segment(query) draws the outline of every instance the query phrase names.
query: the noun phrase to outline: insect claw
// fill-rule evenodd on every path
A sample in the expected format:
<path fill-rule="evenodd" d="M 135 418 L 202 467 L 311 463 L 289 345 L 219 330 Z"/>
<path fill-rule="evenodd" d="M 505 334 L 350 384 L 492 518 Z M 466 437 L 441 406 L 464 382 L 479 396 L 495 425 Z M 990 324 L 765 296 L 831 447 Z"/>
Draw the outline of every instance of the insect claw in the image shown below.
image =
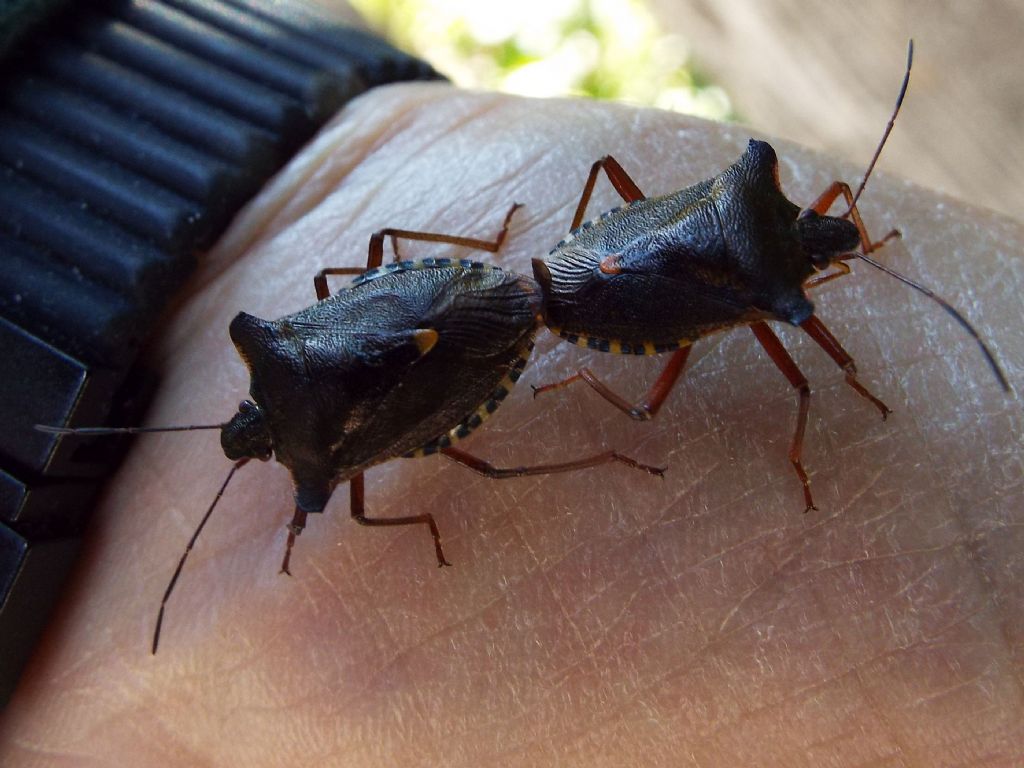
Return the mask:
<path fill-rule="evenodd" d="M 629 416 L 636 421 L 648 421 L 652 419 L 653 415 L 647 406 L 640 406 L 630 409 Z"/>

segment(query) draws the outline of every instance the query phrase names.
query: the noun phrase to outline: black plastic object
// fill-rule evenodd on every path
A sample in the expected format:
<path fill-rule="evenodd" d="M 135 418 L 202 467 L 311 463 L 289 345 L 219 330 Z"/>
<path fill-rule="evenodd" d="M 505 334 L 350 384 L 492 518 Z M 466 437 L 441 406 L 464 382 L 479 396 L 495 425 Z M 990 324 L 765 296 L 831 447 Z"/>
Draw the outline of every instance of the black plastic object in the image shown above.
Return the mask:
<path fill-rule="evenodd" d="M 7 696 L 22 668 L 28 660 L 40 634 L 44 629 L 50 613 L 75 562 L 79 547 L 79 540 L 72 538 L 49 539 L 32 541 L 6 525 L 0 523 L 0 594 L 4 595 L 3 608 L 0 612 L 0 637 L 2 641 L 5 678 L 14 678 L 7 684 Z"/>
<path fill-rule="evenodd" d="M 0 425 L 0 704 L 6 701 L 42 627 L 88 521 L 89 507 L 125 441 L 62 439 L 35 431 L 34 424 L 97 425 L 128 419 L 145 405 L 138 393 L 150 376 L 133 365 L 155 322 L 206 248 L 246 200 L 343 104 L 372 85 L 399 80 L 439 78 L 432 68 L 367 32 L 341 25 L 297 0 L 98 0 L 86 4 L 51 1 L 56 13 L 29 33 L 22 27 L 38 19 L 18 12 L 0 16 L 0 40 L 22 41 L 4 54 L 0 77 Z"/>

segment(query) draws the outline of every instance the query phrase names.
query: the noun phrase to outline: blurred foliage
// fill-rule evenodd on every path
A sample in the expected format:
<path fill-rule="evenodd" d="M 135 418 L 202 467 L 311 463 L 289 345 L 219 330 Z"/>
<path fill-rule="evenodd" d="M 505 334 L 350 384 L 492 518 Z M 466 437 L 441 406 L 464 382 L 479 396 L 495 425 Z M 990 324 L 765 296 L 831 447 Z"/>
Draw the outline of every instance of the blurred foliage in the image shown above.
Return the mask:
<path fill-rule="evenodd" d="M 400 46 L 424 58 L 462 87 L 498 90 L 532 96 L 578 95 L 660 107 L 721 120 L 730 116 L 730 102 L 722 89 L 695 76 L 684 39 L 661 32 L 643 0 L 520 0 L 496 2 L 481 0 L 350 0 L 368 22 Z"/>

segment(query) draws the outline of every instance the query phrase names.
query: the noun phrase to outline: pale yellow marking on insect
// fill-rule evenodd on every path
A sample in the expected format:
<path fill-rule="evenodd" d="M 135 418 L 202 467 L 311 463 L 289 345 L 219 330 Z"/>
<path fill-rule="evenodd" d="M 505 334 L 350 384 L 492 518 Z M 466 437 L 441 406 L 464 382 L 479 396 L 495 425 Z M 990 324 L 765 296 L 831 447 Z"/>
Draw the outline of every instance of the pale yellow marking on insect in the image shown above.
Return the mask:
<path fill-rule="evenodd" d="M 575 345 L 590 349 L 600 349 L 589 346 L 592 339 L 600 343 L 608 343 L 607 352 L 613 354 L 624 354 L 635 355 L 635 351 L 623 352 L 623 344 L 621 340 L 610 339 L 606 340 L 602 338 L 575 334 L 568 334 L 559 329 L 550 328 L 552 332 L 568 341 L 568 336 L 576 336 Z M 673 341 L 674 347 L 668 345 L 663 349 L 659 350 L 653 341 L 645 341 L 630 345 L 631 350 L 642 349 L 644 355 L 649 357 L 689 346 L 693 343 L 691 339 L 684 338 Z"/>
<path fill-rule="evenodd" d="M 439 339 L 439 335 L 437 331 L 433 329 L 419 329 L 413 332 L 414 341 L 419 351 L 421 357 L 425 355 L 435 346 Z"/>

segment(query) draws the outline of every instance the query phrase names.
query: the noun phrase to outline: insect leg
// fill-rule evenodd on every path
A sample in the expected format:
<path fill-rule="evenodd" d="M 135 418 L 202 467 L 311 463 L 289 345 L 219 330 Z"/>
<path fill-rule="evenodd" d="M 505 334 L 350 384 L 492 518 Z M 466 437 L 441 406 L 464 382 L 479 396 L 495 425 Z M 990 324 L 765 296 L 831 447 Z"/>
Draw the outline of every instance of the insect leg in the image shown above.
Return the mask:
<path fill-rule="evenodd" d="M 515 202 L 506 214 L 501 230 L 493 241 L 443 234 L 387 228 L 378 231 L 372 234 L 369 243 L 367 263 L 366 268 L 354 267 L 324 268 L 314 276 L 314 285 L 318 301 L 330 297 L 330 291 L 326 280 L 327 276 L 346 275 L 358 275 L 382 265 L 383 261 L 383 244 L 385 238 L 390 238 L 396 261 L 400 261 L 397 244 L 397 238 L 431 242 L 437 242 L 480 249 L 494 253 L 498 251 L 506 238 L 513 213 L 523 205 Z"/>
<path fill-rule="evenodd" d="M 601 381 L 587 368 L 582 368 L 575 374 L 561 381 L 534 388 L 534 396 L 565 387 L 577 381 L 585 382 L 610 403 L 634 419 L 640 421 L 649 420 L 655 416 L 682 373 L 692 347 L 687 346 L 675 351 L 654 384 L 643 399 L 635 404 L 631 403 L 614 391 Z"/>
<path fill-rule="evenodd" d="M 849 213 L 860 235 L 862 249 L 864 254 L 869 254 L 880 248 L 891 239 L 900 237 L 901 235 L 898 229 L 893 229 L 878 241 L 872 241 L 866 229 L 859 211 L 854 202 L 853 194 L 848 184 L 841 181 L 834 181 L 808 208 L 821 215 L 825 215 L 835 200 L 842 196 L 850 207 Z"/>
<path fill-rule="evenodd" d="M 759 321 L 750 326 L 755 336 L 775 364 L 799 393 L 799 409 L 796 428 L 789 452 L 789 458 L 802 484 L 805 498 L 805 512 L 818 509 L 813 502 L 810 487 L 810 482 L 801 460 L 803 443 L 810 403 L 811 391 L 806 378 L 799 369 L 778 338 L 765 322 Z"/>
<path fill-rule="evenodd" d="M 880 411 L 883 421 L 892 411 L 889 407 L 865 388 L 856 378 L 857 370 L 853 359 L 836 338 L 829 330 L 816 316 L 812 316 L 799 325 L 835 362 L 844 372 L 846 381 L 857 393 L 871 402 Z"/>
<path fill-rule="evenodd" d="M 517 477 L 562 473 L 598 466 L 606 463 L 617 462 L 638 470 L 661 477 L 664 473 L 664 469 L 646 465 L 614 451 L 608 451 L 573 461 L 554 464 L 500 468 L 495 467 L 488 462 L 457 448 L 450 447 L 440 450 L 445 456 L 477 473 L 492 479 L 507 479 Z"/>
<path fill-rule="evenodd" d="M 286 546 L 286 550 L 279 573 L 291 575 L 289 568 L 291 552 L 297 536 L 300 535 L 306 524 L 307 513 L 297 506 L 294 513 L 292 521 L 288 525 L 288 534 Z"/>
<path fill-rule="evenodd" d="M 325 268 L 318 271 L 314 278 L 314 285 L 318 301 L 322 301 L 330 296 L 330 290 L 326 280 L 327 276 L 348 275 L 358 275 L 364 273 L 366 269 L 358 267 L 342 267 L 338 268 Z"/>
<path fill-rule="evenodd" d="M 411 240 L 442 243 L 473 248 L 495 253 L 499 250 L 507 235 L 513 214 L 523 205 L 515 202 L 506 214 L 502 227 L 493 241 L 446 234 L 388 228 L 377 231 L 370 238 L 367 269 L 378 267 L 383 263 L 383 244 L 385 236 L 390 238 L 396 261 L 400 261 L 397 243 L 398 238 Z"/>
<path fill-rule="evenodd" d="M 803 286 L 804 290 L 810 290 L 818 287 L 834 279 L 851 274 L 851 267 L 844 261 L 837 261 L 832 264 L 834 271 L 829 271 L 811 278 L 804 282 Z"/>
<path fill-rule="evenodd" d="M 365 515 L 365 505 L 364 482 L 363 474 L 359 474 L 350 480 L 350 507 L 351 515 L 358 524 L 369 526 L 396 526 L 420 524 L 427 525 L 434 540 L 435 552 L 439 567 L 452 565 L 444 558 L 439 531 L 432 515 L 428 513 L 418 515 L 389 518 L 370 518 Z"/>
<path fill-rule="evenodd" d="M 615 189 L 626 202 L 632 202 L 645 198 L 644 194 L 616 160 L 608 154 L 595 162 L 591 168 L 569 230 L 575 230 L 581 223 L 599 173 L 603 169 Z"/>

